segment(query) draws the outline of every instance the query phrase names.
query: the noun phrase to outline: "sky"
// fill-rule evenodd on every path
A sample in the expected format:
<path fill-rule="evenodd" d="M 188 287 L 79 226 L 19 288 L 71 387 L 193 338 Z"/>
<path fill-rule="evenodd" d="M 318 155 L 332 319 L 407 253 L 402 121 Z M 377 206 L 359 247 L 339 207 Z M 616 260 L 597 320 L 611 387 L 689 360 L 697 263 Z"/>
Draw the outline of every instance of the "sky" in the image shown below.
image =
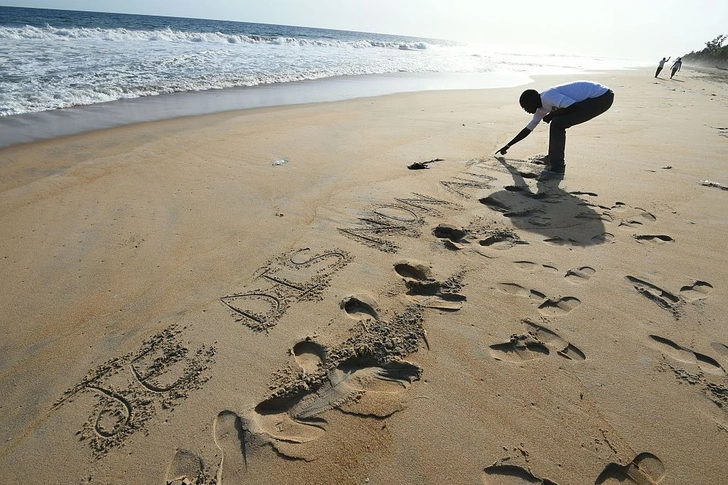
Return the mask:
<path fill-rule="evenodd" d="M 385 33 L 472 42 L 559 54 L 575 54 L 655 62 L 665 55 L 675 57 L 705 48 L 705 43 L 722 34 L 728 34 L 728 0 L 466 0 L 103 0 L 0 0 L 0 5 L 11 6 L 99 11 L 227 20 Z"/>

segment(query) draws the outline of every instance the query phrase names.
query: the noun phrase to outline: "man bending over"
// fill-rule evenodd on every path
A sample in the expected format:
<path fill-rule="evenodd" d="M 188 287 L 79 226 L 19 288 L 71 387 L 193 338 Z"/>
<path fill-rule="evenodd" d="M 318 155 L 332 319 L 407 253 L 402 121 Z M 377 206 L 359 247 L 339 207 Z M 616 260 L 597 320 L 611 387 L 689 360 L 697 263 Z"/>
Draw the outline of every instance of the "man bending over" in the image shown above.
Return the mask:
<path fill-rule="evenodd" d="M 496 152 L 505 155 L 510 147 L 527 137 L 538 125 L 540 121 L 550 124 L 548 157 L 550 163 L 542 173 L 545 178 L 563 178 L 565 171 L 565 155 L 566 129 L 585 122 L 607 111 L 613 105 L 614 95 L 612 90 L 598 83 L 587 81 L 576 81 L 551 87 L 539 94 L 536 90 L 530 89 L 526 90 L 521 94 L 519 102 L 521 107 L 534 116 L 526 127 L 522 130 L 507 144 Z"/>

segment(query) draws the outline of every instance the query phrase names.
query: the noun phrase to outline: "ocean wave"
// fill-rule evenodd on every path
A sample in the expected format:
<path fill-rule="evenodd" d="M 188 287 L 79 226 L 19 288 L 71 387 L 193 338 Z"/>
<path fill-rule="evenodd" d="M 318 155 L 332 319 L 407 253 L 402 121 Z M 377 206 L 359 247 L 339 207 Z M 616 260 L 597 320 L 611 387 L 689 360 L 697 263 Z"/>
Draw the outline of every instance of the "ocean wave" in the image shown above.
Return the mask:
<path fill-rule="evenodd" d="M 0 116 L 5 116 L 172 93 L 202 91 L 313 80 L 341 76 L 357 76 L 399 73 L 557 73 L 567 69 L 582 69 L 593 64 L 593 60 L 500 54 L 490 48 L 425 39 L 259 24 L 224 24 L 197 20 L 191 29 L 187 19 L 167 26 L 168 19 L 159 20 L 156 24 L 120 23 L 59 27 L 53 19 L 43 20 L 32 25 L 17 23 L 0 27 Z"/>
<path fill-rule="evenodd" d="M 148 83 L 143 83 L 141 77 L 137 76 L 130 84 L 123 85 L 116 82 L 103 85 L 90 84 L 83 86 L 78 83 L 58 82 L 52 85 L 44 81 L 36 83 L 35 87 L 26 85 L 22 91 L 0 84 L 0 116 L 7 116 L 94 104 L 125 99 L 130 99 L 176 93 L 206 91 L 315 80 L 339 76 L 382 74 L 389 71 L 357 67 L 301 72 L 287 72 L 271 74 L 229 74 L 213 76 L 206 75 L 197 77 L 165 79 L 150 79 Z"/>
<path fill-rule="evenodd" d="M 97 28 L 57 28 L 50 25 L 39 27 L 27 25 L 23 27 L 0 27 L 0 40 L 22 40 L 59 41 L 94 40 L 116 42 L 161 42 L 184 43 L 241 44 L 258 44 L 285 45 L 307 47 L 326 47 L 377 48 L 419 51 L 429 49 L 433 45 L 424 41 L 385 41 L 373 39 L 361 39 L 352 41 L 321 38 L 306 38 L 271 35 L 252 35 L 217 32 L 189 32 L 168 28 L 157 30 L 134 30 L 122 28 L 111 29 Z"/>
<path fill-rule="evenodd" d="M 213 90 L 337 77 L 375 75 L 393 73 L 456 73 L 554 74 L 567 69 L 578 70 L 606 64 L 592 59 L 543 56 L 521 56 L 500 52 L 488 46 L 433 39 L 267 24 L 82 12 L 0 8 L 0 56 L 0 116 L 5 116 L 172 93 Z"/>

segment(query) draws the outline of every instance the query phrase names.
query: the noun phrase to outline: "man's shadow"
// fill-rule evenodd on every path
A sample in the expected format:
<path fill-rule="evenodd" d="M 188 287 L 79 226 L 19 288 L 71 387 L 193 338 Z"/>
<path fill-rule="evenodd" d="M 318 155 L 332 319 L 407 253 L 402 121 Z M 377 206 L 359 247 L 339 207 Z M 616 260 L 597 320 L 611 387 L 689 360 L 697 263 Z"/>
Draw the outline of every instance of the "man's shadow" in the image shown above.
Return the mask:
<path fill-rule="evenodd" d="M 544 236 L 544 241 L 557 245 L 589 246 L 608 242 L 613 236 L 605 232 L 603 217 L 609 217 L 595 204 L 587 199 L 597 194 L 585 192 L 567 192 L 559 187 L 561 179 L 537 179 L 535 193 L 524 177 L 532 174 L 520 171 L 503 157 L 495 157 L 512 175 L 515 184 L 481 199 L 481 203 L 509 218 L 515 227 L 526 231 Z"/>

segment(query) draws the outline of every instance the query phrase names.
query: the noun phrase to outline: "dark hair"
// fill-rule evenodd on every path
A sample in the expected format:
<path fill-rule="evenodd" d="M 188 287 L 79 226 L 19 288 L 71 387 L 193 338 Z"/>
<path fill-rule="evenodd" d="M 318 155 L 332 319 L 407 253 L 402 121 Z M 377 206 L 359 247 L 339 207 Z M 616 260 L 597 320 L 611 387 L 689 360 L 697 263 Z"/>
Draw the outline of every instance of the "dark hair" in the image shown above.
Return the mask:
<path fill-rule="evenodd" d="M 528 112 L 534 112 L 542 106 L 540 95 L 536 90 L 532 89 L 528 89 L 523 92 L 520 97 L 519 103 L 522 108 Z"/>

